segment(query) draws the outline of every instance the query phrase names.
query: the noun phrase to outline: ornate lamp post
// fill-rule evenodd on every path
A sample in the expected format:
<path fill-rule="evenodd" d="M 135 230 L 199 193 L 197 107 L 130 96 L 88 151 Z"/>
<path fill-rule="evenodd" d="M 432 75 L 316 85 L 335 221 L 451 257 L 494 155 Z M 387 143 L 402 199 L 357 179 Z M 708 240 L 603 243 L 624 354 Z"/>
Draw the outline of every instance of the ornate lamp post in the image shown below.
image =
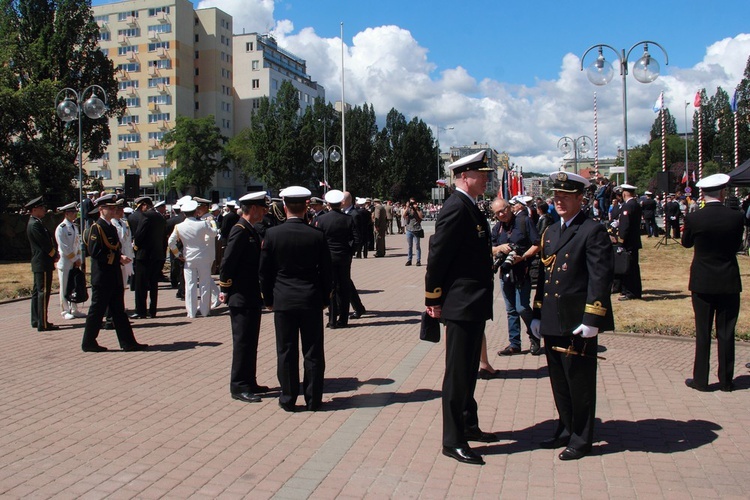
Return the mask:
<path fill-rule="evenodd" d="M 100 85 L 92 85 L 87 87 L 80 94 L 71 88 L 64 88 L 57 95 L 55 100 L 56 112 L 59 118 L 64 122 L 68 123 L 74 120 L 78 120 L 78 145 L 79 167 L 78 185 L 79 189 L 79 210 L 81 231 L 83 233 L 85 217 L 83 213 L 83 201 L 82 178 L 83 174 L 82 137 L 82 114 L 92 119 L 99 119 L 107 112 L 107 98 L 105 90 Z M 84 256 L 84 244 L 83 237 L 81 237 L 81 251 Z M 101 93 L 103 100 L 97 97 L 97 93 Z"/>
<path fill-rule="evenodd" d="M 318 163 L 323 162 L 324 168 L 324 192 L 327 192 L 328 188 L 328 161 L 337 162 L 342 158 L 341 148 L 337 145 L 332 145 L 326 148 L 325 143 L 323 147 L 319 146 L 315 146 L 311 151 L 311 155 L 314 161 Z"/>
<path fill-rule="evenodd" d="M 587 49 L 581 58 L 581 70 L 583 70 L 584 59 L 591 50 L 598 48 L 598 58 L 587 68 L 587 76 L 590 82 L 598 86 L 604 86 L 612 80 L 614 73 L 612 66 L 603 56 L 603 48 L 606 47 L 614 51 L 619 61 L 622 84 L 622 92 L 624 143 L 624 183 L 628 181 L 627 173 L 628 161 L 627 116 L 627 103 L 626 76 L 628 72 L 628 59 L 631 53 L 636 47 L 643 45 L 644 51 L 642 56 L 634 63 L 633 74 L 637 81 L 644 83 L 650 83 L 656 80 L 660 73 L 660 67 L 657 61 L 650 56 L 647 45 L 652 44 L 660 48 L 665 56 L 665 64 L 668 64 L 668 56 L 664 48 L 656 42 L 650 41 L 640 41 L 633 45 L 627 52 L 623 49 L 619 51 L 611 46 L 604 44 L 596 44 Z"/>
<path fill-rule="evenodd" d="M 575 173 L 578 173 L 578 155 L 587 153 L 590 149 L 589 145 L 592 143 L 591 138 L 585 135 L 582 135 L 575 139 L 565 136 L 559 139 L 557 146 L 564 155 L 569 154 L 572 150 L 574 153 L 574 167 Z"/>

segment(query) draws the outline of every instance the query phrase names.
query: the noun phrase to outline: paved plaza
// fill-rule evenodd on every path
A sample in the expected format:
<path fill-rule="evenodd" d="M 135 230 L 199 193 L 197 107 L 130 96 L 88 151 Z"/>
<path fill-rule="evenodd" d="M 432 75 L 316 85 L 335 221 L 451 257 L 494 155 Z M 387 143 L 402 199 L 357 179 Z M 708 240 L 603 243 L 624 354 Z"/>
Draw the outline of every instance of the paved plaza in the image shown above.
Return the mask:
<path fill-rule="evenodd" d="M 491 361 L 505 378 L 478 382 L 476 393 L 482 430 L 499 433 L 500 443 L 474 445 L 488 463 L 482 467 L 462 464 L 441 455 L 441 388 L 445 345 L 418 341 L 425 267 L 405 267 L 405 236 L 388 236 L 386 258 L 354 259 L 353 278 L 369 313 L 346 329 L 326 330 L 326 378 L 323 411 L 287 413 L 278 407 L 276 391 L 254 405 L 230 399 L 231 334 L 227 307 L 221 307 L 209 318 L 188 319 L 173 290 L 161 288 L 159 317 L 134 322 L 136 339 L 153 346 L 150 352 L 120 352 L 114 332 L 103 330 L 98 341 L 114 352 L 82 353 L 80 346 L 84 320 L 63 321 L 57 314 L 58 296 L 52 296 L 50 320 L 62 326 L 60 331 L 40 333 L 30 327 L 28 299 L 0 304 L 0 498 L 284 498 L 676 498 L 750 498 L 750 374 L 744 364 L 750 360 L 750 345 L 737 344 L 736 391 L 699 393 L 683 385 L 692 370 L 693 342 L 689 339 L 610 333 L 601 335 L 598 380 L 597 423 L 593 453 L 579 461 L 561 462 L 556 456 L 559 451 L 539 449 L 537 443 L 553 434 L 555 414 L 544 356 L 495 356 L 508 342 L 503 300 L 496 285 L 495 318 L 487 327 Z M 263 314 L 258 357 L 258 383 L 278 388 L 272 314 Z M 715 343 L 712 352 L 711 387 L 717 389 Z M 132 311 L 134 297 L 128 291 L 126 303 Z"/>

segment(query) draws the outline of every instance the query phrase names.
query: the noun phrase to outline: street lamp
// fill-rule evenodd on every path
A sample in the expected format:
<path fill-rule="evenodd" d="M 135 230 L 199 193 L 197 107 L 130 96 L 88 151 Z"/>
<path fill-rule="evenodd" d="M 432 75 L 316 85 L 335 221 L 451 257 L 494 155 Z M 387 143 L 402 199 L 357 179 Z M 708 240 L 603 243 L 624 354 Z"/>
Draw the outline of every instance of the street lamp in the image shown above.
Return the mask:
<path fill-rule="evenodd" d="M 632 51 L 638 46 L 643 45 L 644 51 L 642 56 L 634 63 L 633 74 L 637 81 L 644 83 L 651 83 L 659 77 L 660 67 L 657 61 L 651 57 L 648 51 L 648 44 L 653 44 L 660 48 L 665 56 L 665 64 L 668 64 L 668 56 L 664 48 L 656 42 L 650 41 L 640 41 L 633 45 L 627 52 L 623 49 L 619 51 L 611 46 L 604 44 L 596 44 L 587 49 L 581 58 L 581 71 L 583 71 L 584 58 L 594 48 L 598 48 L 598 58 L 587 68 L 587 76 L 590 82 L 598 86 L 606 85 L 612 80 L 614 73 L 612 66 L 603 56 L 603 48 L 606 47 L 614 51 L 619 61 L 622 84 L 623 121 L 624 137 L 624 182 L 627 183 L 628 153 L 627 120 L 627 107 L 626 76 L 628 72 L 628 59 Z"/>
<path fill-rule="evenodd" d="M 78 139 L 79 173 L 78 179 L 79 195 L 79 210 L 81 231 L 83 234 L 85 217 L 83 213 L 83 203 L 82 178 L 83 172 L 82 137 L 82 114 L 92 119 L 99 119 L 107 112 L 107 98 L 105 90 L 100 85 L 89 85 L 80 94 L 71 88 L 64 88 L 57 95 L 55 100 L 56 112 L 58 116 L 63 122 L 68 123 L 74 120 L 78 120 Z M 81 236 L 81 251 L 84 256 L 84 240 Z M 97 90 L 104 98 L 103 102 L 97 95 Z M 86 99 L 87 93 L 91 96 Z"/>
<path fill-rule="evenodd" d="M 341 149 L 338 145 L 332 145 L 326 148 L 324 143 L 324 147 L 316 146 L 312 149 L 311 154 L 312 157 L 315 162 L 319 163 L 323 162 L 324 168 L 324 192 L 327 192 L 328 188 L 328 176 L 327 163 L 329 159 L 332 162 L 337 162 L 342 158 Z"/>
<path fill-rule="evenodd" d="M 437 160 L 437 177 L 438 181 L 441 177 L 440 168 L 440 156 L 439 137 L 439 133 L 441 130 L 445 131 L 454 129 L 454 127 L 441 127 L 438 125 L 436 125 L 436 138 Z"/>
<path fill-rule="evenodd" d="M 589 146 L 592 142 L 591 138 L 585 135 L 582 135 L 575 139 L 565 136 L 559 139 L 557 146 L 565 156 L 572 151 L 574 152 L 574 172 L 578 174 L 578 154 L 584 154 L 591 150 Z"/>

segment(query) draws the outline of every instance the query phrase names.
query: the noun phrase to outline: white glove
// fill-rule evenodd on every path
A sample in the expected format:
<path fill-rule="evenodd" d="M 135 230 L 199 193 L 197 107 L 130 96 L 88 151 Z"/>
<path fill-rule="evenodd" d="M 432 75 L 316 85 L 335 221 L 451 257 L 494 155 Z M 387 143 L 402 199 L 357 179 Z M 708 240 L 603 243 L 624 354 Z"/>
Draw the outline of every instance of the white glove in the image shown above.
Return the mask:
<path fill-rule="evenodd" d="M 572 333 L 575 334 L 579 334 L 583 338 L 591 338 L 597 336 L 599 331 L 598 327 L 590 326 L 584 324 L 580 324 Z"/>
<path fill-rule="evenodd" d="M 539 339 L 541 338 L 540 333 L 540 326 L 541 324 L 540 319 L 532 319 L 532 320 L 529 326 L 531 332 L 533 336 Z"/>

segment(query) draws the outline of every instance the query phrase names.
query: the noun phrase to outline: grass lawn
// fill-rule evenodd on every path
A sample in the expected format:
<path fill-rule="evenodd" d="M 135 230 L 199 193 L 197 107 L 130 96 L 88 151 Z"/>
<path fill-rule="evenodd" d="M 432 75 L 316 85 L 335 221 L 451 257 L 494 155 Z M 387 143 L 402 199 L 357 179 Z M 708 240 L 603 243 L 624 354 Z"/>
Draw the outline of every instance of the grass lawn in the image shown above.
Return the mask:
<path fill-rule="evenodd" d="M 643 287 L 643 300 L 618 302 L 613 295 L 613 306 L 617 331 L 671 335 L 694 336 L 694 322 L 690 294 L 688 289 L 689 268 L 693 253 L 693 249 L 686 249 L 672 240 L 656 249 L 657 238 L 644 238 L 640 258 Z M 0 300 L 30 295 L 33 280 L 29 263 L 16 263 L 0 262 Z M 744 292 L 741 296 L 741 311 L 736 332 L 739 338 L 750 340 L 750 294 Z M 750 257 L 742 255 L 738 256 L 743 284 L 750 288 Z M 55 273 L 53 280 L 53 290 L 57 290 L 59 284 Z"/>

